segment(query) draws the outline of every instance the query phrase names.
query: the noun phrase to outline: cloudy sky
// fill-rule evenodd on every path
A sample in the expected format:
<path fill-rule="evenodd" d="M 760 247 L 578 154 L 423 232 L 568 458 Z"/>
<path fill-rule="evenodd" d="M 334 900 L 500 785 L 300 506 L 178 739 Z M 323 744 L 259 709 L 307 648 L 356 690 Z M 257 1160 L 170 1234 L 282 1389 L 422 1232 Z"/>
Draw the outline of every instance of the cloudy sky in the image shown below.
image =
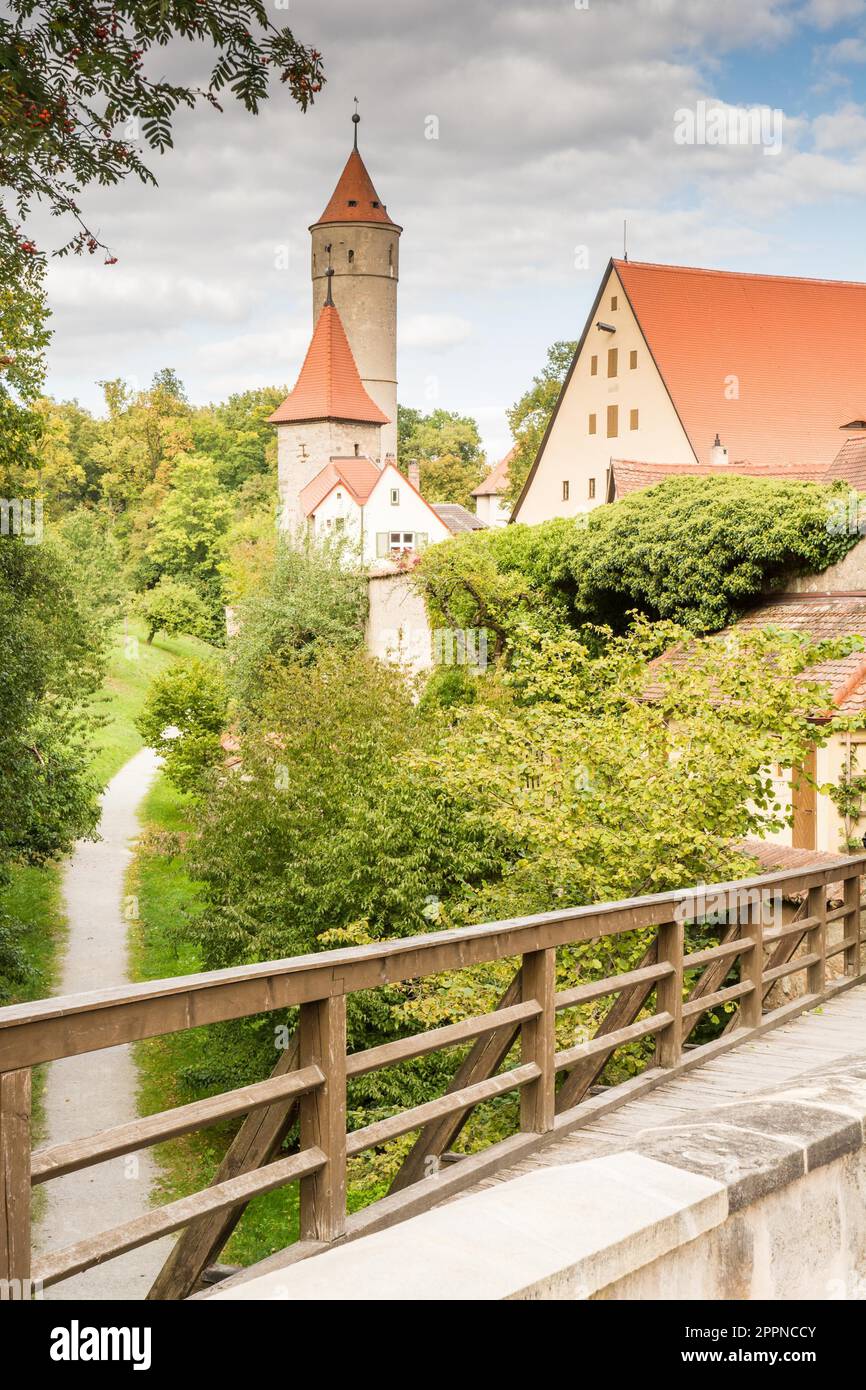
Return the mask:
<path fill-rule="evenodd" d="M 174 152 L 152 161 L 160 187 L 134 185 L 86 194 L 84 211 L 119 259 L 113 268 L 88 259 L 54 262 L 48 279 L 55 328 L 48 383 L 51 394 L 99 408 L 98 380 L 120 376 L 145 386 L 158 368 L 173 366 L 200 403 L 257 385 L 293 383 L 311 330 L 308 228 L 325 206 L 350 148 L 353 97 L 361 101 L 361 148 L 379 193 L 404 230 L 401 247 L 399 376 L 401 403 L 465 411 L 477 417 L 492 461 L 509 446 L 505 412 L 541 366 L 551 341 L 578 336 L 608 257 L 621 254 L 625 218 L 631 259 L 866 281 L 866 0 L 432 0 L 272 0 L 275 17 L 323 52 L 328 83 L 313 109 L 302 116 L 281 88 L 256 119 L 237 107 L 180 116 Z M 675 132 L 698 107 L 760 106 L 781 112 L 781 146 L 677 143 Z M 165 56 L 172 74 L 201 75 L 201 58 L 188 47 Z"/>

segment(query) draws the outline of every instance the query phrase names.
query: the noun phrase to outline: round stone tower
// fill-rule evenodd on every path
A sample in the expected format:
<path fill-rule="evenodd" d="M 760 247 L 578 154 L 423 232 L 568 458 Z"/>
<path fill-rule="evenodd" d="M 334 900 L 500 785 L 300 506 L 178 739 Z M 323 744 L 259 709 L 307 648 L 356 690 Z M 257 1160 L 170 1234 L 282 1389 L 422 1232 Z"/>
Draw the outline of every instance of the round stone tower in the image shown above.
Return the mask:
<path fill-rule="evenodd" d="M 381 430 L 382 455 L 397 454 L 397 387 L 396 342 L 400 227 L 391 220 L 375 189 L 358 150 L 358 116 L 356 112 L 354 146 L 334 192 L 320 219 L 310 227 L 312 247 L 313 324 L 317 323 L 328 293 L 328 269 L 333 269 L 333 292 L 363 386 L 390 421 Z"/>

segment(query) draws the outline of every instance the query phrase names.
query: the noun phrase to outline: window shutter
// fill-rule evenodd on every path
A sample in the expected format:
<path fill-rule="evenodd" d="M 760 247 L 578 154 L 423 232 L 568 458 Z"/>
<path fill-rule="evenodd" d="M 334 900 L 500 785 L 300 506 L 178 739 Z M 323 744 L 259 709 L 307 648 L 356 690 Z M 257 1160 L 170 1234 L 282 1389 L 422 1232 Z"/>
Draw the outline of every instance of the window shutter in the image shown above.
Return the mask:
<path fill-rule="evenodd" d="M 416 533 L 416 547 L 419 551 L 425 548 L 429 542 L 429 533 Z"/>
<path fill-rule="evenodd" d="M 389 532 L 380 532 L 376 534 L 376 552 L 377 558 L 387 558 L 389 555 Z"/>

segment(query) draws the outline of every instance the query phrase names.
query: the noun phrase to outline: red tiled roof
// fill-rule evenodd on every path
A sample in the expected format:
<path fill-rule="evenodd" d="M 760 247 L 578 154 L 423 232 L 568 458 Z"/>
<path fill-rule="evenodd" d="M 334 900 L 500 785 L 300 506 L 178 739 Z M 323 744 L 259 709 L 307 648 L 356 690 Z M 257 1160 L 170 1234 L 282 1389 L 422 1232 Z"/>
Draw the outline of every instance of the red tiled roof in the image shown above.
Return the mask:
<path fill-rule="evenodd" d="M 328 204 L 316 225 L 328 223 L 360 222 L 376 222 L 395 226 L 388 214 L 385 206 L 380 200 L 364 163 L 357 149 L 353 148 Z"/>
<path fill-rule="evenodd" d="M 866 593 L 837 593 L 820 594 L 783 594 L 749 611 L 732 626 L 722 630 L 716 637 L 724 638 L 742 631 L 776 628 L 803 633 L 816 642 L 855 636 L 866 638 Z M 828 687 L 836 714 L 856 714 L 866 710 L 866 649 L 852 651 L 849 655 L 819 662 L 805 669 L 799 676 L 800 680 L 820 683 Z M 690 659 L 689 643 L 675 645 L 650 663 L 650 669 L 665 666 L 683 667 Z M 660 692 L 660 685 L 652 683 L 646 689 L 647 698 L 656 698 Z"/>
<path fill-rule="evenodd" d="M 500 495 L 504 492 L 508 476 L 508 466 L 518 448 L 515 444 L 509 451 L 488 473 L 471 495 L 475 497 L 491 495 Z"/>
<path fill-rule="evenodd" d="M 320 313 L 309 348 L 295 386 L 278 408 L 268 418 L 271 423 L 324 419 L 336 419 L 379 424 L 389 423 L 388 418 L 372 400 L 363 385 L 337 309 L 332 304 L 325 304 Z"/>
<path fill-rule="evenodd" d="M 362 456 L 342 459 L 333 459 L 300 491 L 299 498 L 304 514 L 308 516 L 314 512 L 335 486 L 342 483 L 358 505 L 364 506 L 381 476 L 381 470 L 373 460 Z"/>
<path fill-rule="evenodd" d="M 615 260 L 615 266 L 699 462 L 707 461 L 716 431 L 732 457 L 776 465 L 830 465 L 839 450 L 839 428 L 862 416 L 866 378 L 866 284 L 747 274 Z M 725 382 L 734 375 L 739 381 L 738 399 L 726 399 Z"/>
<path fill-rule="evenodd" d="M 826 467 L 792 467 L 752 464 L 745 461 L 719 465 L 667 463 L 649 463 L 642 461 L 611 459 L 616 499 L 656 485 L 674 476 L 691 476 L 695 477 L 743 475 L 764 479 L 821 482 L 831 481 Z"/>
<path fill-rule="evenodd" d="M 866 595 L 846 594 L 811 595 L 792 594 L 782 596 L 748 612 L 728 632 L 774 627 L 807 634 L 816 642 L 856 635 L 866 637 Z M 803 678 L 828 685 L 837 710 L 842 713 L 857 713 L 866 707 L 866 650 L 858 650 L 844 657 L 823 661 L 809 668 L 803 674 Z"/>

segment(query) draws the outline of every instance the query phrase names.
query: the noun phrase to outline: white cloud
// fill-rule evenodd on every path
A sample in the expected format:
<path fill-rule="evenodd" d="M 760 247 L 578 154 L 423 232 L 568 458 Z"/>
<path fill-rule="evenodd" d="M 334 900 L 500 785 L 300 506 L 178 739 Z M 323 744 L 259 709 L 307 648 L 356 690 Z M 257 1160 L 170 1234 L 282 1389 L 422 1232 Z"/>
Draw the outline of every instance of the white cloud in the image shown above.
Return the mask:
<path fill-rule="evenodd" d="M 801 13 L 805 21 L 823 29 L 832 27 L 843 21 L 860 17 L 866 12 L 866 3 L 862 0 L 807 0 Z"/>
<path fill-rule="evenodd" d="M 401 348 L 424 349 L 435 352 L 445 351 L 466 341 L 472 332 L 472 324 L 460 315 L 427 313 L 428 314 L 414 314 L 407 318 L 401 318 L 398 325 L 398 343 Z"/>

